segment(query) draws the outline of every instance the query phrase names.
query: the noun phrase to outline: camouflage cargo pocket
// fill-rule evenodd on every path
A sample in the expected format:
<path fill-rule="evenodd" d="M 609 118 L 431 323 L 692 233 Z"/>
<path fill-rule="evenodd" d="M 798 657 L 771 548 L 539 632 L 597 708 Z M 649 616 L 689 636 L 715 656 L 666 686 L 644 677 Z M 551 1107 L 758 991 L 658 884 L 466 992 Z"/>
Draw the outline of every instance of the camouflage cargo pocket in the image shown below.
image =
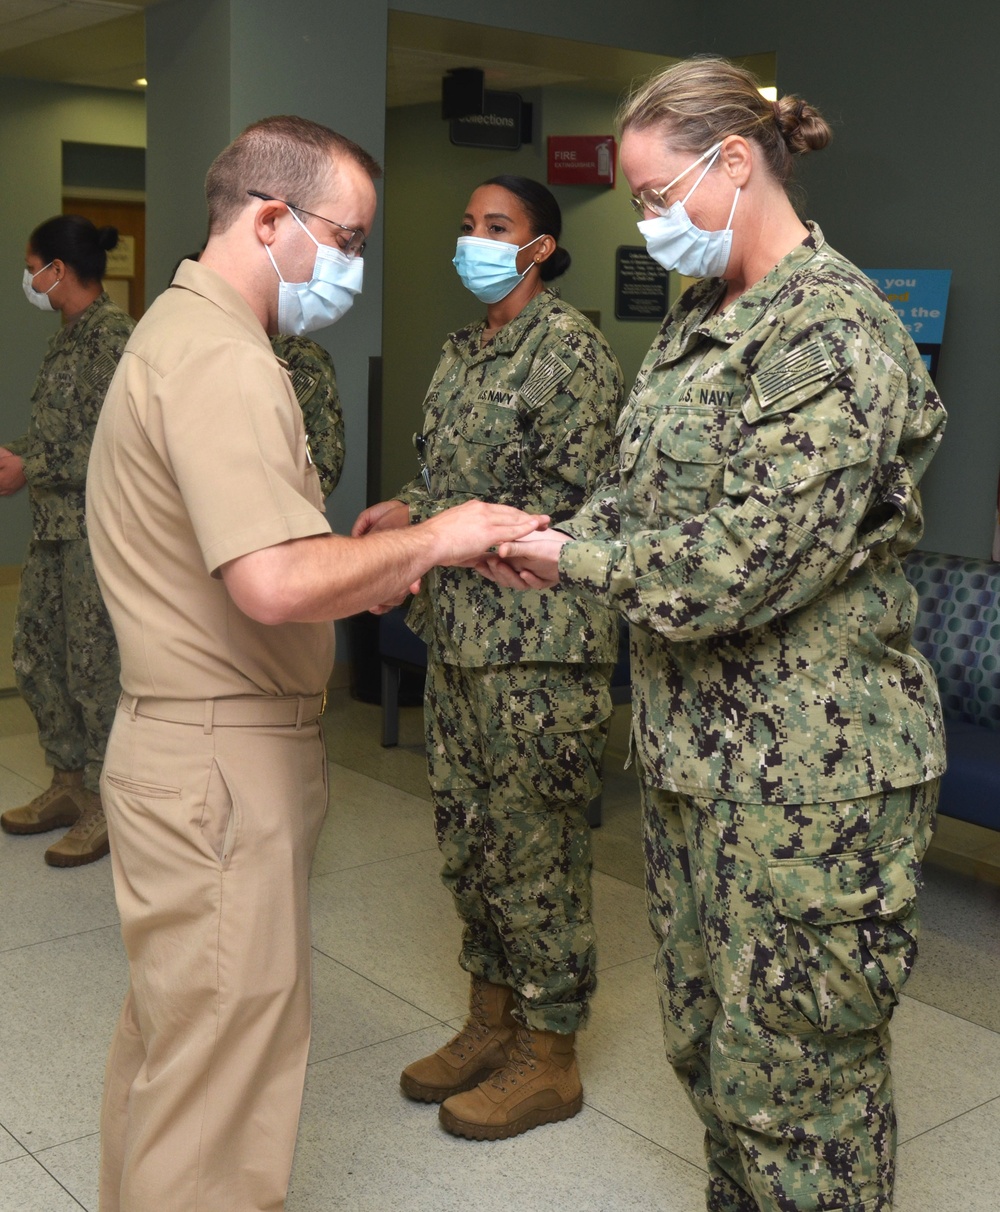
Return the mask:
<path fill-rule="evenodd" d="M 766 1026 L 800 1035 L 816 1029 L 835 1036 L 875 1027 L 890 1014 L 916 959 L 916 900 L 919 866 L 912 839 L 901 839 L 885 846 L 847 853 L 772 861 L 767 865 L 775 912 L 775 936 L 772 947 L 760 940 L 756 943 L 751 995 Z"/>
<path fill-rule="evenodd" d="M 541 686 L 512 692 L 510 698 L 511 747 L 510 758 L 515 765 L 519 779 L 533 786 L 539 797 L 550 802 L 573 802 L 586 804 L 601 790 L 600 761 L 612 706 L 609 688 L 603 683 L 591 689 L 574 686 Z"/>
<path fill-rule="evenodd" d="M 729 431 L 731 415 L 719 409 L 670 408 L 651 418 L 647 443 L 633 442 L 629 448 L 622 444 L 620 472 L 629 510 L 645 524 L 654 528 L 665 518 L 684 518 L 707 511 L 721 496 L 725 470 L 725 450 L 731 438 Z"/>
<path fill-rule="evenodd" d="M 451 494 L 469 493 L 496 501 L 503 486 L 520 483 L 523 479 L 522 470 L 524 431 L 514 393 L 484 391 L 466 406 L 454 429 L 455 452 L 448 466 L 447 491 Z"/>

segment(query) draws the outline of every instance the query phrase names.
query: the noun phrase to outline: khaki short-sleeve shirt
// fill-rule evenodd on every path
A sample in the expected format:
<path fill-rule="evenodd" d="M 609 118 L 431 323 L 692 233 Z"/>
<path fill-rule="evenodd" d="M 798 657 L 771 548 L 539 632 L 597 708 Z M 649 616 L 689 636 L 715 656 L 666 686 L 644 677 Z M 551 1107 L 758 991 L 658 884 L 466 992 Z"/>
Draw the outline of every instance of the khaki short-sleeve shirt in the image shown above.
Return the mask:
<path fill-rule="evenodd" d="M 227 561 L 286 541 L 329 533 L 317 474 L 309 461 L 301 413 L 289 377 L 276 359 L 260 323 L 243 298 L 210 268 L 185 260 L 169 288 L 146 313 L 129 342 L 108 393 L 94 439 L 88 476 L 87 519 L 95 565 L 121 651 L 123 689 L 133 695 L 193 699 L 252 694 L 316 694 L 326 685 L 333 659 L 333 625 L 294 623 L 268 627 L 245 616 L 232 601 L 217 570 Z"/>

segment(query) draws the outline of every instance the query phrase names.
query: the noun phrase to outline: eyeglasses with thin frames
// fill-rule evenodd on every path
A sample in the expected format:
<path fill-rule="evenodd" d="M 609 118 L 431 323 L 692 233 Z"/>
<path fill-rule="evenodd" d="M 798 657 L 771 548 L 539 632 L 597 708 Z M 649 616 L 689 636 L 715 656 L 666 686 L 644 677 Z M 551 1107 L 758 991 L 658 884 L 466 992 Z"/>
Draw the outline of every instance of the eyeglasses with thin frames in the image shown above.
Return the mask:
<path fill-rule="evenodd" d="M 631 195 L 630 204 L 637 213 L 642 214 L 647 210 L 658 216 L 665 216 L 670 208 L 666 200 L 669 190 L 705 160 L 709 162 L 686 195 L 684 201 L 692 194 L 711 168 L 724 140 L 720 140 L 709 148 L 665 186 L 659 189 L 648 188 L 641 190 L 638 195 Z"/>
<path fill-rule="evenodd" d="M 246 191 L 248 195 L 266 201 L 277 201 L 300 214 L 316 218 L 341 231 L 350 234 L 346 244 L 339 249 L 350 258 L 363 256 L 366 245 L 366 236 L 362 229 L 353 228 L 309 211 L 289 201 L 255 190 L 250 189 Z"/>
<path fill-rule="evenodd" d="M 642 190 L 639 195 L 630 195 L 630 202 L 631 206 L 635 212 L 642 215 L 647 209 L 660 216 L 665 215 L 670 208 L 665 198 L 672 185 L 669 185 L 659 190 L 649 188 Z"/>

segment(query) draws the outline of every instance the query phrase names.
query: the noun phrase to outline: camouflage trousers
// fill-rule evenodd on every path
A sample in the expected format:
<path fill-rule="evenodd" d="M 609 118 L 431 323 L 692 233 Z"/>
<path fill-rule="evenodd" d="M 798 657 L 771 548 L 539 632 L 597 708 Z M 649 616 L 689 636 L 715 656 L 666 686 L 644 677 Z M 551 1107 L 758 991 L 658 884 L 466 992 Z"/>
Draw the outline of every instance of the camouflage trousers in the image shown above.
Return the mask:
<path fill-rule="evenodd" d="M 437 835 L 444 861 L 442 876 L 464 925 L 460 965 L 472 974 L 515 990 L 515 1015 L 533 1029 L 571 1032 L 583 1023 L 596 982 L 596 950 L 592 911 L 590 830 L 585 814 L 590 801 L 601 791 L 601 761 L 611 717 L 610 665 L 530 663 L 474 668 L 453 666 L 430 660 L 424 699 L 429 778 L 433 795 Z"/>
<path fill-rule="evenodd" d="M 890 1069 L 889 1019 L 917 955 L 917 893 L 921 860 L 932 834 L 938 787 L 935 782 L 850 801 L 804 805 L 759 805 L 707 799 L 642 786 L 648 913 L 659 944 L 655 965 L 667 1054 L 706 1128 L 709 1212 L 887 1212 L 892 1202 L 896 1132 Z"/>
<path fill-rule="evenodd" d="M 107 742 L 120 693 L 118 652 L 112 626 L 98 587 L 87 539 L 32 540 L 22 571 L 13 638 L 13 661 L 18 689 L 32 711 L 48 764 L 63 770 L 84 770 L 84 787 L 97 792 Z"/>

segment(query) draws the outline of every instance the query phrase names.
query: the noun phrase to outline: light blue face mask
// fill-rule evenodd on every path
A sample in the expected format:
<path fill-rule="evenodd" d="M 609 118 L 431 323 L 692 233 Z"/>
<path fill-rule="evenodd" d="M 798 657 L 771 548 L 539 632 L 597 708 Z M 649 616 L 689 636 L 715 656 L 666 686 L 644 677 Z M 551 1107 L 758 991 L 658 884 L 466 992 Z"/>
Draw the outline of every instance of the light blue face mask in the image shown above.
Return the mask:
<path fill-rule="evenodd" d="M 349 257 L 340 250 L 319 243 L 290 207 L 288 212 L 316 245 L 317 249 L 312 276 L 308 281 L 297 283 L 284 280 L 267 244 L 264 248 L 279 278 L 278 329 L 281 334 L 302 335 L 332 325 L 352 307 L 355 296 L 361 292 L 363 280 L 363 259 L 359 256 Z"/>
<path fill-rule="evenodd" d="M 732 241 L 731 226 L 740 192 L 737 187 L 726 228 L 720 231 L 707 231 L 693 224 L 684 206 L 720 154 L 721 143 L 709 149 L 658 193 L 663 195 L 703 160 L 710 157 L 706 166 L 684 198 L 670 206 L 666 214 L 638 222 L 637 227 L 645 239 L 649 255 L 667 270 L 675 270 L 688 277 L 701 278 L 723 275 L 729 261 Z"/>
<path fill-rule="evenodd" d="M 40 292 L 35 289 L 33 284 L 36 277 L 51 266 L 53 262 L 49 262 L 33 275 L 29 269 L 25 268 L 22 280 L 22 287 L 27 300 L 42 311 L 54 311 L 49 295 L 50 291 L 58 284 L 58 280 L 45 292 Z"/>
<path fill-rule="evenodd" d="M 502 241 L 470 236 L 459 236 L 453 261 L 462 283 L 481 301 L 488 304 L 499 302 L 513 291 L 526 275 L 530 266 L 521 274 L 517 273 L 516 264 L 517 253 L 544 237 L 540 235 L 523 246 L 518 246 Z"/>

